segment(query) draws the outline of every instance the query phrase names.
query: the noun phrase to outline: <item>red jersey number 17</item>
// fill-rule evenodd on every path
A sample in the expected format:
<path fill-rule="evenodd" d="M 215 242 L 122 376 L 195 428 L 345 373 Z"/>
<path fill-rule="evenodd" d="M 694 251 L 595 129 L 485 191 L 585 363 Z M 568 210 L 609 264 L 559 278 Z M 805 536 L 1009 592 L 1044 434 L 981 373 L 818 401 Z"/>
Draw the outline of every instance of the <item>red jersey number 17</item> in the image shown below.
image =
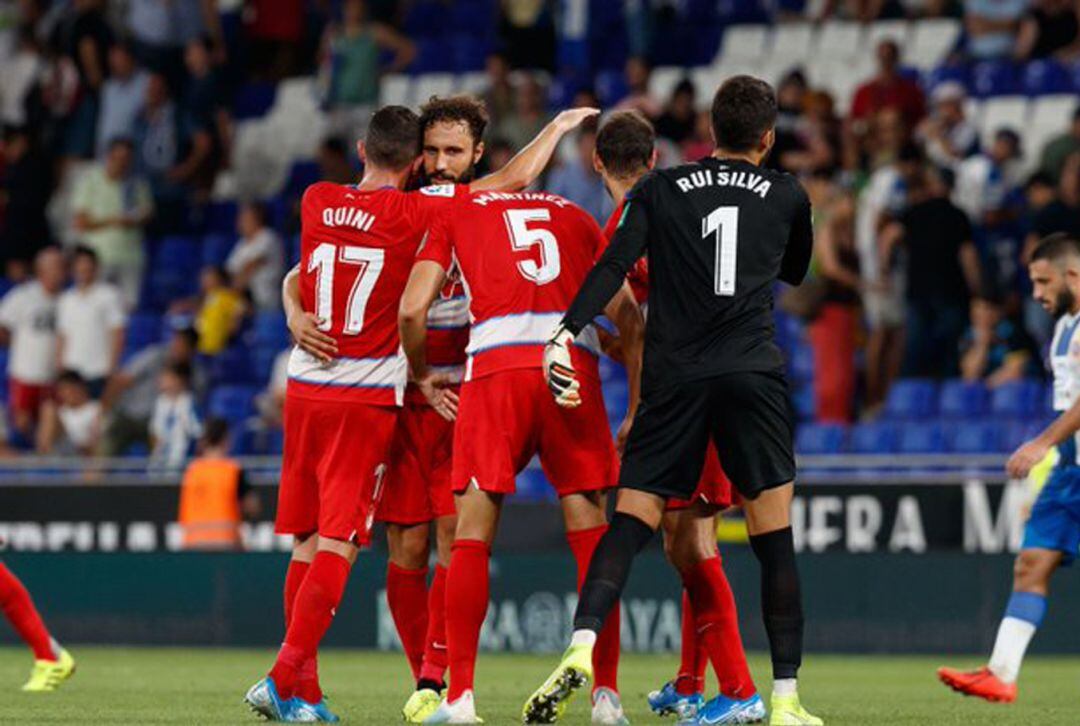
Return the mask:
<path fill-rule="evenodd" d="M 329 243 L 321 243 L 312 251 L 306 271 L 316 273 L 315 298 L 316 314 L 322 321 L 319 328 L 325 332 L 333 328 L 335 275 L 339 267 L 350 266 L 358 268 L 348 297 L 342 329 L 342 335 L 359 335 L 363 328 L 366 307 L 383 267 L 385 251 L 381 249 L 352 246 L 340 246 Z M 343 269 L 341 274 L 348 274 Z"/>

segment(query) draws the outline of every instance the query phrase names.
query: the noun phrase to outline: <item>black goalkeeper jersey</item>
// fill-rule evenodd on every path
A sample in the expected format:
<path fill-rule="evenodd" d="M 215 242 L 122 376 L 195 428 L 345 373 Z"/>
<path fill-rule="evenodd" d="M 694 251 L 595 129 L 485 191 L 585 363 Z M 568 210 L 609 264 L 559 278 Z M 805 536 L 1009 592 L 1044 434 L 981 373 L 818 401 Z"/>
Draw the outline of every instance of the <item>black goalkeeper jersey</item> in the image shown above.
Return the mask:
<path fill-rule="evenodd" d="M 643 377 L 644 390 L 735 372 L 782 370 L 783 358 L 774 341 L 773 290 L 776 279 L 795 285 L 800 284 L 808 269 L 813 244 L 810 203 L 805 191 L 793 176 L 738 160 L 707 158 L 698 162 L 648 173 L 628 194 L 624 212 L 612 242 L 589 275 L 564 318 L 569 331 L 578 333 L 605 307 L 639 257 L 649 254 L 649 312 L 646 329 Z"/>

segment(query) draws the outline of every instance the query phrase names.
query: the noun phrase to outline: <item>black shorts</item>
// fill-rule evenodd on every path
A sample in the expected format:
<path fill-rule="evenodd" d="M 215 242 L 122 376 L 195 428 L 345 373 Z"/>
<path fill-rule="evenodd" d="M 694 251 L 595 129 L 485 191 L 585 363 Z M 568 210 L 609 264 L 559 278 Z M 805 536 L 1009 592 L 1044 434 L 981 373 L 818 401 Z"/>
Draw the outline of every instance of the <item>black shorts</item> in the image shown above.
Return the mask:
<path fill-rule="evenodd" d="M 735 487 L 745 498 L 753 499 L 762 491 L 795 480 L 793 429 L 785 379 L 780 372 L 739 372 L 682 384 L 644 395 L 630 432 L 621 466 L 619 486 L 649 492 L 668 498 L 690 499 L 700 478 L 710 435 L 715 444 L 721 465 Z"/>

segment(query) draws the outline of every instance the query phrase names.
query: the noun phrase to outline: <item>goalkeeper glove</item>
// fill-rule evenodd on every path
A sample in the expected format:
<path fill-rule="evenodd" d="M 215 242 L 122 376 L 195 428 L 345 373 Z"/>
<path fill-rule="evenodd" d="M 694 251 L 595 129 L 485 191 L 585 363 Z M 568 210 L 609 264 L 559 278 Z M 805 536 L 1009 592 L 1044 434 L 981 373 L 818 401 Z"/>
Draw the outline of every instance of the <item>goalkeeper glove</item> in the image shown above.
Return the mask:
<path fill-rule="evenodd" d="M 561 322 L 544 347 L 543 365 L 544 375 L 550 390 L 558 405 L 565 408 L 574 408 L 582 404 L 579 391 L 580 385 L 576 377 L 571 357 L 571 349 L 575 336 Z"/>

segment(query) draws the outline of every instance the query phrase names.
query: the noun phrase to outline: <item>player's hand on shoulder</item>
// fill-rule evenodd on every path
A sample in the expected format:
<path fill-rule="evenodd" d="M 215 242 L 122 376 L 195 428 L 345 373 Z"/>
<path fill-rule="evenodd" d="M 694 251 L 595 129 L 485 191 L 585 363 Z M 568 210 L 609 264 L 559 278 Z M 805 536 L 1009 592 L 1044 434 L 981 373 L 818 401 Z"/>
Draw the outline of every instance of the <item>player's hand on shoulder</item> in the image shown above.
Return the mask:
<path fill-rule="evenodd" d="M 331 336 L 323 332 L 320 328 L 324 322 L 317 316 L 307 311 L 287 318 L 287 326 L 294 339 L 301 349 L 323 362 L 330 362 L 338 353 L 336 340 Z"/>
<path fill-rule="evenodd" d="M 562 111 L 556 116 L 555 121 L 561 128 L 567 131 L 572 130 L 588 119 L 598 116 L 601 109 L 587 107 L 569 109 Z"/>
<path fill-rule="evenodd" d="M 1009 476 L 1016 479 L 1021 479 L 1027 477 L 1032 468 L 1044 459 L 1050 447 L 1039 439 L 1034 439 L 1022 445 L 1009 459 L 1006 464 L 1006 470 Z"/>
<path fill-rule="evenodd" d="M 457 414 L 459 398 L 457 393 L 453 388 L 456 382 L 450 374 L 429 372 L 419 378 L 415 382 L 431 406 L 444 418 L 449 421 L 455 421 Z"/>
<path fill-rule="evenodd" d="M 556 329 L 544 348 L 543 361 L 543 370 L 548 386 L 558 405 L 567 408 L 575 408 L 581 404 L 580 387 L 572 362 L 571 350 L 575 336 L 561 324 Z"/>

